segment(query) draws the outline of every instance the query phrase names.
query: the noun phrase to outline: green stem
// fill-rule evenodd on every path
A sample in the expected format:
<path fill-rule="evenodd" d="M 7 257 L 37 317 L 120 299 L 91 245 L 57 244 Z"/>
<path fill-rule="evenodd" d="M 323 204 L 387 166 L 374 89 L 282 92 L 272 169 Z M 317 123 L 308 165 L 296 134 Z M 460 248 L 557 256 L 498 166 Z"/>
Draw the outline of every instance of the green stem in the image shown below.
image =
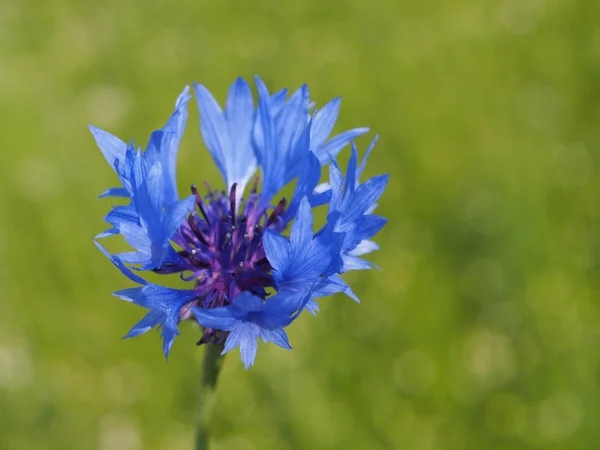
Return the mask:
<path fill-rule="evenodd" d="M 222 358 L 221 353 L 223 349 L 222 345 L 209 344 L 205 346 L 205 350 L 199 400 L 199 419 L 196 432 L 196 450 L 208 450 L 210 435 L 209 431 L 211 418 L 214 407 L 215 399 L 216 384 L 222 363 Z"/>

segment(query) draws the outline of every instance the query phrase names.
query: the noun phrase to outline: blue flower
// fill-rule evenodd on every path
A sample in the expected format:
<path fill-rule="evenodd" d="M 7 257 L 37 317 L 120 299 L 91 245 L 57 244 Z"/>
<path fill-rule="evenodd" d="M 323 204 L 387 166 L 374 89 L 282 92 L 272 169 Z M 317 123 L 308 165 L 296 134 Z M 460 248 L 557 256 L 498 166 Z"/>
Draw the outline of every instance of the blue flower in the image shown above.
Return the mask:
<path fill-rule="evenodd" d="M 95 140 L 122 185 L 104 192 L 100 197 L 121 197 L 125 203 L 113 207 L 104 219 L 111 227 L 95 239 L 121 235 L 133 250 L 112 255 L 97 243 L 117 268 L 138 286 L 117 291 L 116 296 L 147 309 L 147 313 L 124 337 L 135 337 L 153 328 L 161 328 L 165 357 L 169 354 L 181 321 L 194 320 L 204 328 L 199 344 L 224 345 L 223 354 L 239 346 L 245 368 L 254 364 L 258 339 L 291 349 L 285 330 L 304 310 L 314 313 L 319 309 L 315 299 L 342 292 L 359 301 L 340 275 L 349 270 L 372 267 L 361 256 L 377 248 L 372 239 L 385 223 L 385 219 L 372 213 L 385 187 L 388 177 L 374 177 L 361 184 L 359 180 L 374 142 L 358 168 L 356 147 L 352 144 L 352 153 L 345 178 L 334 157 L 356 137 L 368 131 L 365 127 L 350 130 L 328 139 L 339 113 L 340 99 L 335 99 L 316 110 L 305 85 L 287 97 L 287 88 L 270 95 L 263 81 L 255 77 L 258 94 L 256 106 L 249 85 L 240 77 L 232 84 L 223 110 L 205 86 L 195 84 L 195 91 L 200 112 L 200 129 L 206 145 L 224 180 L 226 191 L 213 190 L 209 185 L 204 195 L 192 184 L 191 195 L 180 200 L 176 187 L 176 156 L 187 118 L 188 88 L 177 99 L 175 110 L 164 127 L 153 132 L 144 151 L 98 128 L 90 127 Z M 161 275 L 179 274 L 182 280 L 192 283 L 189 289 L 176 289 L 148 282 L 141 275 L 145 270 Z M 313 229 L 313 209 L 326 204 L 329 209 L 326 222 L 318 231 Z M 273 203 L 280 190 L 294 181 L 297 185 L 290 202 L 283 198 Z M 320 183 L 322 167 L 329 165 L 330 183 Z M 251 183 L 256 172 L 262 174 Z"/>
<path fill-rule="evenodd" d="M 310 299 L 310 293 L 301 296 L 287 292 L 280 293 L 265 300 L 248 292 L 241 292 L 232 305 L 209 309 L 196 307 L 192 308 L 194 314 L 199 323 L 204 327 L 231 332 L 226 339 L 222 355 L 239 346 L 242 359 L 246 369 L 254 363 L 257 347 L 257 341 L 259 337 L 265 342 L 272 342 L 285 349 L 291 349 L 287 335 L 283 328 L 289 325 L 298 315 Z"/>
<path fill-rule="evenodd" d="M 152 135 L 145 154 L 146 159 L 153 162 L 160 161 L 164 170 L 162 171 L 164 179 L 163 190 L 162 194 L 169 204 L 178 200 L 176 180 L 176 160 L 179 146 L 187 120 L 187 104 L 190 99 L 188 85 L 177 99 L 174 112 L 163 128 Z M 128 175 L 120 173 L 118 166 L 123 170 L 126 165 L 126 161 L 128 150 L 133 150 L 125 142 L 109 133 L 91 125 L 90 130 L 95 138 L 96 142 L 109 164 L 121 177 L 125 177 L 125 183 Z M 107 189 L 101 196 L 131 197 L 131 193 L 124 187 Z"/>
<path fill-rule="evenodd" d="M 358 257 L 378 249 L 377 245 L 369 240 L 382 229 L 388 220 L 372 213 L 376 206 L 377 201 L 385 189 L 389 178 L 388 174 L 374 177 L 361 184 L 358 183 L 358 178 L 364 169 L 370 149 L 366 155 L 362 165 L 357 169 L 358 150 L 353 143 L 351 157 L 348 164 L 346 180 L 342 175 L 338 165 L 335 160 L 330 166 L 331 199 L 329 205 L 329 212 L 328 223 L 332 224 L 336 232 L 344 234 L 344 241 L 342 247 L 343 271 L 371 268 L 371 264 Z"/>
<path fill-rule="evenodd" d="M 370 128 L 357 128 L 343 132 L 328 140 L 337 120 L 341 103 L 341 97 L 332 100 L 320 109 L 313 111 L 312 116 L 313 126 L 309 129 L 310 149 L 318 158 L 323 166 L 334 157 L 350 142 L 356 138 L 368 132 Z M 276 120 L 282 116 L 282 110 L 287 106 L 289 115 L 291 113 L 290 108 L 298 107 L 303 111 L 307 112 L 312 105 L 309 99 L 308 86 L 304 85 L 291 96 L 289 102 L 285 102 L 286 89 L 280 91 L 273 95 L 269 94 L 267 87 L 259 77 L 255 76 L 260 98 L 266 101 L 270 116 Z"/>
<path fill-rule="evenodd" d="M 267 258 L 272 268 L 275 285 L 278 289 L 296 292 L 305 290 L 322 282 L 323 278 L 334 274 L 340 270 L 342 264 L 341 255 L 342 246 L 344 241 L 344 234 L 334 232 L 331 226 L 326 226 L 317 234 L 313 233 L 313 222 L 312 211 L 308 201 L 305 197 L 300 204 L 296 218 L 292 225 L 289 239 L 269 229 L 264 236 L 264 245 Z"/>
<path fill-rule="evenodd" d="M 331 190 L 329 189 L 322 192 L 317 192 L 317 188 L 321 177 L 321 168 L 319 160 L 313 152 L 308 152 L 303 158 L 300 164 L 300 173 L 292 199 L 284 215 L 285 220 L 290 221 L 296 214 L 301 201 L 306 198 L 312 208 L 328 203 L 331 197 Z"/>
<path fill-rule="evenodd" d="M 333 128 L 339 112 L 340 99 L 334 99 L 322 109 L 311 114 L 309 113 L 311 105 L 309 97 L 308 87 L 304 85 L 290 96 L 288 102 L 274 101 L 261 79 L 255 76 L 259 97 L 258 110 L 253 134 L 256 155 L 263 171 L 263 199 L 268 202 L 280 189 L 298 176 L 307 154 L 310 150 L 319 160 L 321 165 L 325 165 L 343 148 L 355 138 L 369 131 L 369 128 L 358 128 L 341 133 L 330 140 L 326 141 Z"/>
<path fill-rule="evenodd" d="M 179 259 L 169 242 L 183 221 L 195 206 L 195 196 L 190 196 L 179 203 L 176 189 L 175 168 L 175 160 L 187 117 L 187 103 L 190 98 L 187 86 L 176 102 L 176 109 L 163 129 L 153 132 L 144 153 L 126 144 L 116 137 L 95 127 L 90 127 L 98 145 L 119 177 L 123 187 L 110 189 L 101 196 L 112 196 L 125 197 L 130 200 L 130 205 L 114 207 L 104 219 L 113 227 L 97 237 L 104 237 L 120 233 L 136 251 L 119 254 L 120 259 L 126 263 L 139 264 L 143 270 L 152 270 L 163 264 Z"/>
<path fill-rule="evenodd" d="M 164 353 L 167 358 L 176 335 L 179 335 L 178 326 L 183 307 L 203 293 L 197 290 L 178 290 L 152 284 L 133 273 L 121 260 L 118 256 L 109 254 L 97 241 L 96 246 L 108 257 L 119 270 L 131 280 L 141 285 L 140 287 L 126 289 L 115 292 L 114 295 L 126 301 L 131 302 L 150 310 L 138 323 L 134 325 L 124 338 L 134 337 L 144 333 L 155 327 L 162 327 L 163 349 Z"/>
<path fill-rule="evenodd" d="M 257 169 L 257 162 L 252 144 L 252 133 L 254 117 L 254 109 L 252 93 L 246 81 L 239 77 L 230 88 L 224 113 L 212 95 L 203 85 L 195 84 L 198 105 L 201 117 L 201 131 L 204 141 L 223 177 L 229 190 L 236 183 L 241 193 Z"/>

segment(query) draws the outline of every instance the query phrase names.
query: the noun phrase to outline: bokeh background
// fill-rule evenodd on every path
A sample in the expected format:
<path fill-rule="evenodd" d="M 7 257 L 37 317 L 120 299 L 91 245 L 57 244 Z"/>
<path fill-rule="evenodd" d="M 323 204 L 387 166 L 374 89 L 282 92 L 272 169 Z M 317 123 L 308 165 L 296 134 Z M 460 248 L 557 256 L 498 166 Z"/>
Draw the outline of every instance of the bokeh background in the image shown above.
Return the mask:
<path fill-rule="evenodd" d="M 273 90 L 308 83 L 318 105 L 340 94 L 344 99 L 337 130 L 366 125 L 382 136 L 368 166 L 368 175 L 391 172 L 391 181 L 378 210 L 391 220 L 377 240 L 383 249 L 370 258 L 384 270 L 349 274 L 348 279 L 363 301 L 360 306 L 341 296 L 324 300 L 319 317 L 304 316 L 289 329 L 294 352 L 261 344 L 255 368 L 245 373 L 237 352 L 227 358 L 219 386 L 214 425 L 214 449 L 593 449 L 600 440 L 600 307 L 600 173 L 600 3 L 594 0 L 432 0 L 425 2 L 382 0 L 272 2 L 267 0 L 155 1 L 1 0 L 0 17 L 0 449 L 181 450 L 192 448 L 195 408 L 203 349 L 195 346 L 199 331 L 186 323 L 166 364 L 156 331 L 126 342 L 119 339 L 144 312 L 111 296 L 111 292 L 132 285 L 96 250 L 91 238 L 106 227 L 102 220 L 111 203 L 95 197 L 117 181 L 86 129 L 89 123 L 144 144 L 150 131 L 163 126 L 183 85 L 196 81 L 206 84 L 222 102 L 234 77 L 260 74 Z M 179 159 L 180 191 L 206 178 L 217 185 L 221 181 L 199 137 L 194 103 Z"/>

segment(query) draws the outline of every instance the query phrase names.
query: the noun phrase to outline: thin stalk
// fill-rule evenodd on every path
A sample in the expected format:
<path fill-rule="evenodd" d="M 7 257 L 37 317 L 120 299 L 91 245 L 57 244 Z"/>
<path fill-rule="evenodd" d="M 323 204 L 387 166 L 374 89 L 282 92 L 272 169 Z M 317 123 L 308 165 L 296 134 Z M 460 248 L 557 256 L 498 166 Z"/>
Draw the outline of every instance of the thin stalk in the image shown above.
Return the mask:
<path fill-rule="evenodd" d="M 196 431 L 196 450 L 208 450 L 209 446 L 211 418 L 214 409 L 216 385 L 222 362 L 223 357 L 220 355 L 223 349 L 223 345 L 207 344 L 205 351 L 199 397 L 199 412 L 198 423 Z"/>

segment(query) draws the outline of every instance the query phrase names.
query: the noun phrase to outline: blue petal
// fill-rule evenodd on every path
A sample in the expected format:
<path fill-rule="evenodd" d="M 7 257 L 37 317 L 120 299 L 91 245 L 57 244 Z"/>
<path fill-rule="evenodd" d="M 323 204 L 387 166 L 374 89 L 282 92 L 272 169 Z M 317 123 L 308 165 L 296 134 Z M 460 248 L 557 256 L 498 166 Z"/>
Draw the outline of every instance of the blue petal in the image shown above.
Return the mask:
<path fill-rule="evenodd" d="M 100 233 L 94 237 L 95 241 L 97 239 L 101 239 L 119 234 L 118 229 L 117 229 L 113 227 L 109 229 L 104 231 L 105 232 Z"/>
<path fill-rule="evenodd" d="M 358 257 L 372 252 L 379 249 L 379 246 L 374 242 L 365 238 L 353 249 L 347 252 L 342 256 L 343 260 L 343 270 L 344 272 L 352 270 L 364 270 L 374 268 L 381 270 L 379 267 L 372 263 Z"/>
<path fill-rule="evenodd" d="M 243 330 L 240 330 L 242 323 L 238 323 L 231 331 L 227 338 L 225 342 L 224 348 L 221 354 L 223 355 L 234 349 L 240 345 Z"/>
<path fill-rule="evenodd" d="M 314 117 L 314 122 L 311 134 L 311 142 L 313 146 L 312 150 L 320 148 L 325 142 L 331 133 L 338 117 L 341 102 L 341 98 L 339 97 L 333 99 L 317 112 Z"/>
<path fill-rule="evenodd" d="M 133 326 L 130 330 L 123 338 L 133 338 L 145 333 L 161 323 L 163 316 L 162 312 L 154 310 L 152 310 L 145 315 L 138 323 Z"/>
<path fill-rule="evenodd" d="M 312 122 L 310 120 L 298 138 L 294 138 L 293 142 L 290 146 L 290 151 L 287 157 L 287 167 L 284 184 L 284 186 L 300 175 L 301 171 L 303 168 L 303 161 L 305 161 L 306 157 L 310 153 L 310 134 L 312 127 Z"/>
<path fill-rule="evenodd" d="M 104 155 L 111 168 L 115 168 L 115 162 L 124 160 L 127 149 L 127 144 L 113 135 L 96 127 L 90 125 L 89 128 L 98 146 Z"/>
<path fill-rule="evenodd" d="M 261 330 L 255 324 L 244 324 L 239 327 L 240 333 L 239 342 L 240 340 L 240 352 L 242 361 L 246 370 L 254 364 L 257 350 L 257 340 Z"/>
<path fill-rule="evenodd" d="M 128 268 L 122 262 L 118 257 L 109 254 L 99 243 L 95 241 L 99 249 L 128 277 L 133 281 L 143 285 L 141 287 L 124 289 L 113 294 L 127 301 L 135 303 L 150 310 L 148 314 L 139 322 L 135 325 L 125 337 L 132 337 L 143 333 L 156 326 L 162 326 L 163 350 L 167 358 L 175 337 L 179 333 L 177 327 L 180 311 L 183 306 L 197 298 L 198 293 L 194 291 L 177 290 L 151 284 L 136 275 Z"/>
<path fill-rule="evenodd" d="M 147 283 L 144 286 L 125 289 L 115 292 L 114 295 L 124 300 L 132 302 L 140 306 L 150 309 L 155 309 L 164 312 L 167 316 L 172 317 L 179 314 L 179 310 L 185 305 L 198 297 L 198 292 L 194 290 L 180 290 Z M 171 323 L 176 325 L 176 321 Z"/>
<path fill-rule="evenodd" d="M 242 292 L 233 301 L 233 305 L 215 308 L 205 308 L 193 307 L 192 310 L 201 325 L 211 328 L 227 331 L 231 331 L 242 323 L 251 322 L 262 328 L 271 329 L 289 325 L 290 319 L 301 305 L 303 299 L 291 300 L 293 296 L 285 295 L 276 295 L 265 302 L 259 297 L 247 292 Z"/>
<path fill-rule="evenodd" d="M 126 289 L 115 292 L 116 296 L 144 307 L 150 309 L 150 313 L 145 316 L 129 333 L 126 337 L 132 337 L 143 333 L 155 326 L 161 326 L 161 334 L 163 341 L 163 349 L 164 353 L 167 358 L 175 338 L 179 333 L 178 329 L 179 315 L 182 307 L 194 300 L 198 297 L 198 292 L 191 290 L 178 290 L 155 285 L 148 283 L 142 287 Z"/>
<path fill-rule="evenodd" d="M 278 115 L 285 103 L 286 98 L 288 93 L 288 89 L 283 89 L 271 95 L 269 99 L 269 104 L 270 110 L 273 115 Z"/>
<path fill-rule="evenodd" d="M 149 167 L 153 166 L 155 162 L 160 161 L 164 168 L 162 172 L 163 179 L 163 194 L 166 205 L 178 200 L 175 175 L 176 171 L 176 160 L 178 149 L 187 119 L 187 103 L 191 97 L 188 94 L 190 87 L 186 87 L 177 99 L 175 111 L 162 129 L 151 134 L 150 140 L 143 158 L 143 164 L 137 164 L 137 176 L 133 173 L 130 155 L 131 156 L 136 154 L 135 148 L 126 144 L 116 137 L 95 127 L 89 127 L 98 145 L 103 152 L 108 162 L 119 175 L 124 187 L 109 189 L 102 196 L 110 196 L 131 197 L 131 186 L 135 181 L 145 177 L 143 173 L 144 166 Z"/>
<path fill-rule="evenodd" d="M 160 161 L 156 160 L 153 166 L 148 168 L 145 160 L 138 154 L 129 157 L 127 166 L 130 171 L 129 177 L 133 180 L 132 189 L 132 205 L 126 206 L 120 206 L 113 209 L 106 218 L 107 222 L 114 226 L 125 239 L 136 251 L 119 254 L 123 261 L 132 264 L 141 264 L 143 270 L 153 269 L 168 261 L 172 262 L 176 255 L 169 242 L 187 215 L 194 209 L 195 201 L 193 195 L 178 203 L 174 203 L 165 208 L 165 181 L 163 167 Z"/>
<path fill-rule="evenodd" d="M 379 246 L 375 242 L 365 239 L 358 244 L 356 248 L 348 253 L 355 256 L 359 256 L 370 253 L 379 249 Z"/>
<path fill-rule="evenodd" d="M 126 188 L 109 188 L 101 194 L 100 193 L 99 198 L 112 197 L 122 197 L 126 198 L 130 196 Z"/>
<path fill-rule="evenodd" d="M 304 154 L 309 151 L 310 135 L 310 129 L 307 129 L 308 119 L 308 90 L 305 85 L 294 94 L 274 117 L 269 105 L 269 95 L 262 86 L 258 84 L 259 96 L 259 106 L 253 134 L 255 151 L 263 173 L 263 189 L 260 200 L 265 204 L 285 185 L 298 175 L 300 163 Z"/>
<path fill-rule="evenodd" d="M 126 206 L 119 206 L 115 207 L 109 212 L 105 218 L 106 222 L 118 228 L 121 223 L 130 223 L 140 225 L 139 220 L 139 216 L 134 206 L 128 205 Z"/>
<path fill-rule="evenodd" d="M 366 165 L 368 158 L 375 146 L 379 139 L 379 135 L 376 135 L 371 142 L 364 155 L 360 165 L 356 171 L 356 175 L 357 181 L 361 179 L 360 178 L 366 167 Z"/>
<path fill-rule="evenodd" d="M 162 225 L 162 235 L 167 239 L 171 239 L 175 233 L 183 223 L 187 217 L 194 209 L 196 204 L 196 200 L 195 196 L 190 196 L 180 202 L 173 205 L 165 212 L 165 216 Z"/>
<path fill-rule="evenodd" d="M 167 203 L 176 202 L 179 198 L 177 193 L 176 172 L 176 161 L 180 144 L 185 128 L 187 122 L 188 112 L 187 104 L 191 97 L 189 94 L 189 86 L 187 85 L 177 99 L 174 112 L 163 128 L 166 133 L 163 134 L 160 146 L 160 160 L 164 169 L 164 180 L 165 196 Z"/>
<path fill-rule="evenodd" d="M 261 95 L 268 99 L 268 104 L 270 112 L 274 117 L 277 116 L 285 104 L 288 91 L 287 89 L 283 89 L 271 95 L 268 90 L 265 83 L 262 81 L 258 75 L 255 75 L 254 78 L 257 89 Z"/>
<path fill-rule="evenodd" d="M 358 157 L 358 151 L 356 145 L 352 142 L 351 149 L 351 156 L 348 163 L 347 168 L 346 182 L 344 188 L 345 192 L 354 192 L 356 188 L 356 168 Z"/>
<path fill-rule="evenodd" d="M 176 336 L 180 334 L 177 328 L 173 328 L 169 327 L 163 325 L 161 332 L 161 336 L 163 340 L 163 352 L 167 360 Z"/>
<path fill-rule="evenodd" d="M 242 360 L 246 369 L 247 369 L 254 364 L 257 348 L 257 340 L 260 334 L 260 328 L 256 325 L 252 323 L 241 323 L 231 331 L 225 343 L 225 346 L 222 354 L 224 354 L 239 346 Z"/>
<path fill-rule="evenodd" d="M 353 140 L 369 131 L 369 128 L 358 128 L 346 131 L 334 137 L 323 146 L 317 149 L 313 150 L 318 157 L 322 164 L 324 164 L 330 161 L 334 157 L 349 143 Z"/>
<path fill-rule="evenodd" d="M 99 242 L 95 241 L 93 242 L 107 258 L 125 275 L 131 280 L 139 284 L 145 285 L 149 283 L 140 277 L 132 272 L 128 267 L 124 265 L 120 258 L 115 255 L 111 255 Z"/>
<path fill-rule="evenodd" d="M 300 175 L 291 201 L 284 215 L 284 220 L 287 222 L 296 215 L 299 204 L 303 197 L 307 197 L 312 207 L 314 207 L 327 202 L 329 199 L 328 195 L 322 196 L 314 192 L 319 182 L 321 175 L 321 166 L 318 159 L 313 152 L 308 152 L 305 156 L 301 164 Z"/>
<path fill-rule="evenodd" d="M 211 328 L 220 330 L 229 331 L 233 329 L 236 325 L 240 323 L 239 319 L 233 317 L 233 309 L 229 306 L 223 306 L 225 307 L 211 308 L 207 308 L 193 307 L 192 310 L 199 324 L 207 328 Z"/>
<path fill-rule="evenodd" d="M 261 96 L 259 91 L 259 104 L 253 138 L 256 153 L 258 160 L 263 172 L 263 178 L 262 197 L 265 198 L 264 202 L 267 203 L 275 194 L 283 184 L 285 168 L 285 164 L 281 159 L 281 154 L 276 147 L 275 138 L 275 124 L 271 117 L 269 109 L 268 98 Z"/>
<path fill-rule="evenodd" d="M 263 236 L 263 244 L 268 261 L 274 269 L 278 271 L 285 270 L 291 263 L 291 259 L 292 255 L 290 245 L 286 238 L 278 234 L 271 230 L 266 230 Z"/>
<path fill-rule="evenodd" d="M 334 126 L 339 113 L 340 99 L 334 99 L 310 117 L 309 110 L 312 106 L 306 84 L 294 92 L 287 102 L 284 101 L 284 90 L 272 97 L 261 79 L 255 76 L 259 97 L 259 106 L 253 134 L 253 138 L 256 154 L 263 173 L 263 190 L 261 201 L 265 204 L 285 185 L 298 176 L 302 170 L 304 155 L 309 151 L 314 152 L 321 165 L 328 163 L 339 151 L 353 139 L 369 130 L 366 128 L 358 128 L 344 132 L 327 142 L 326 141 Z M 312 192 L 306 194 L 313 205 Z M 322 203 L 327 201 L 327 197 L 317 197 Z"/>
<path fill-rule="evenodd" d="M 282 290 L 276 295 L 268 299 L 264 303 L 263 310 L 259 316 L 254 316 L 255 320 L 263 329 L 273 329 L 286 327 L 292 323 L 301 313 L 311 301 L 313 294 L 312 286 L 302 291 L 294 291 Z"/>
<path fill-rule="evenodd" d="M 157 263 L 158 265 L 162 256 L 162 247 L 156 248 L 145 230 L 142 226 L 126 222 L 124 222 L 119 225 L 119 232 L 124 238 L 127 243 L 137 250 L 137 253 L 132 254 L 139 254 L 140 258 L 147 259 L 151 259 Z M 119 255 L 123 261 L 130 263 L 140 263 L 140 261 L 131 261 L 130 257 L 125 258 L 126 252 Z"/>
<path fill-rule="evenodd" d="M 204 86 L 195 84 L 198 105 L 201 117 L 201 133 L 206 144 L 229 189 L 235 182 L 239 185 L 240 196 L 245 186 L 256 170 L 257 163 L 252 143 L 252 131 L 254 115 L 254 109 L 251 91 L 245 80 L 238 78 L 231 87 L 227 101 L 225 114 L 221 109 L 218 103 L 211 94 Z"/>
<path fill-rule="evenodd" d="M 366 261 L 359 257 L 351 254 L 351 252 L 342 255 L 343 263 L 343 271 L 345 272 L 353 270 L 367 270 L 376 267 L 372 262 Z"/>
<path fill-rule="evenodd" d="M 340 210 L 342 199 L 343 201 L 343 190 L 344 178 L 342 174 L 340 169 L 335 161 L 333 161 L 329 167 L 330 177 L 331 195 L 329 208 L 330 212 Z"/>
<path fill-rule="evenodd" d="M 316 313 L 321 310 L 320 309 L 318 303 L 313 299 L 312 299 L 306 304 L 305 308 L 308 312 L 314 316 L 316 316 Z"/>
<path fill-rule="evenodd" d="M 307 290 L 323 276 L 328 274 L 334 264 L 341 266 L 340 253 L 344 235 L 333 231 L 331 227 L 321 230 L 315 237 L 312 232 L 312 214 L 307 199 L 302 199 L 292 230 L 290 245 L 285 246 L 281 239 L 276 239 L 271 233 L 265 234 L 265 250 L 267 258 L 271 263 L 274 269 L 273 275 L 278 289 L 296 290 Z"/>
<path fill-rule="evenodd" d="M 313 220 L 311 207 L 307 199 L 304 197 L 301 201 L 297 212 L 296 219 L 292 225 L 290 236 L 290 243 L 291 247 L 296 249 L 300 254 L 293 256 L 296 257 L 302 257 L 302 254 L 310 248 L 310 244 L 313 237 L 313 229 L 312 231 Z"/>
<path fill-rule="evenodd" d="M 332 295 L 338 293 L 344 293 L 358 303 L 360 303 L 360 301 L 356 295 L 352 290 L 338 275 L 335 274 L 323 280 L 315 289 L 313 295 L 318 298 Z"/>
<path fill-rule="evenodd" d="M 385 225 L 388 221 L 388 219 L 377 215 L 369 214 L 362 217 L 358 222 L 355 232 L 363 237 L 360 242 L 373 236 L 379 232 Z"/>
<path fill-rule="evenodd" d="M 164 190 L 164 180 L 161 162 L 157 162 L 145 176 L 135 193 L 134 199 L 143 226 L 150 231 L 159 231 L 157 228 L 161 221 L 161 215 L 163 207 L 165 203 Z"/>
<path fill-rule="evenodd" d="M 376 137 L 371 144 L 361 164 L 357 169 L 358 152 L 355 145 L 352 145 L 352 153 L 347 170 L 347 176 L 345 180 L 335 161 L 330 165 L 331 195 L 329 207 L 328 223 L 335 231 L 344 234 L 344 240 L 341 251 L 343 263 L 339 271 L 356 270 L 369 268 L 374 266 L 358 258 L 361 252 L 352 253 L 357 247 L 378 233 L 388 220 L 384 218 L 371 214 L 377 205 L 377 201 L 385 189 L 389 178 L 388 174 L 374 177 L 361 184 L 358 181 L 364 170 L 368 154 L 372 149 L 377 139 Z M 374 249 L 372 243 L 365 253 Z"/>
<path fill-rule="evenodd" d="M 281 328 L 277 328 L 272 330 L 260 329 L 260 335 L 262 339 L 265 343 L 272 342 L 281 347 L 285 349 L 292 349 L 288 339 L 287 333 Z"/>
<path fill-rule="evenodd" d="M 122 252 L 118 254 L 120 259 L 124 262 L 128 264 L 136 265 L 140 265 L 144 266 L 143 270 L 151 270 L 156 267 L 160 265 L 160 261 L 152 258 L 152 253 L 136 252 Z"/>
<path fill-rule="evenodd" d="M 345 209 L 342 213 L 342 221 L 348 221 L 355 220 L 360 216 L 366 213 L 370 208 L 379 198 L 385 189 L 390 176 L 386 174 L 374 177 L 368 180 L 364 183 L 358 186 L 350 204 L 346 205 Z"/>
<path fill-rule="evenodd" d="M 232 307 L 234 316 L 242 320 L 246 320 L 248 313 L 260 312 L 263 308 L 263 302 L 261 298 L 252 294 L 249 292 L 241 292 L 238 296 L 234 298 L 233 305 Z"/>
<path fill-rule="evenodd" d="M 203 139 L 217 166 L 226 180 L 226 169 L 224 159 L 224 148 L 228 143 L 227 125 L 222 111 L 219 105 L 210 92 L 203 86 L 198 84 L 194 84 L 198 106 L 201 118 L 200 122 L 201 132 Z"/>
<path fill-rule="evenodd" d="M 343 249 L 349 251 L 356 248 L 362 241 L 371 238 L 383 228 L 387 222 L 387 219 L 376 215 L 365 215 L 360 217 L 352 223 L 346 225 Z"/>
<path fill-rule="evenodd" d="M 230 140 L 230 146 L 225 153 L 225 165 L 227 169 L 227 183 L 229 189 L 235 183 L 239 185 L 238 189 L 243 192 L 245 186 L 256 170 L 257 163 L 251 139 L 254 115 L 254 107 L 252 95 L 250 88 L 246 81 L 240 77 L 231 87 L 227 100 L 225 112 Z"/>
<path fill-rule="evenodd" d="M 258 297 L 245 292 L 234 299 L 233 306 L 220 308 L 216 308 L 217 314 L 212 316 L 211 311 L 198 308 L 193 309 L 201 324 L 206 326 L 213 325 L 217 329 L 227 329 L 231 330 L 225 344 L 223 355 L 239 345 L 242 360 L 246 369 L 253 365 L 257 349 L 257 340 L 259 336 L 266 342 L 273 342 L 277 345 L 287 349 L 291 348 L 283 327 L 288 326 L 304 309 L 311 298 L 311 292 L 301 294 L 285 292 L 277 294 L 264 302 Z M 228 328 L 219 328 L 223 324 Z"/>
<path fill-rule="evenodd" d="M 147 332 L 153 328 L 162 324 L 164 319 L 164 315 L 161 311 L 151 310 L 146 316 L 130 329 L 123 339 L 136 337 Z M 175 338 L 179 334 L 178 330 L 163 325 L 161 336 L 163 340 L 163 350 L 164 354 L 167 359 Z"/>

